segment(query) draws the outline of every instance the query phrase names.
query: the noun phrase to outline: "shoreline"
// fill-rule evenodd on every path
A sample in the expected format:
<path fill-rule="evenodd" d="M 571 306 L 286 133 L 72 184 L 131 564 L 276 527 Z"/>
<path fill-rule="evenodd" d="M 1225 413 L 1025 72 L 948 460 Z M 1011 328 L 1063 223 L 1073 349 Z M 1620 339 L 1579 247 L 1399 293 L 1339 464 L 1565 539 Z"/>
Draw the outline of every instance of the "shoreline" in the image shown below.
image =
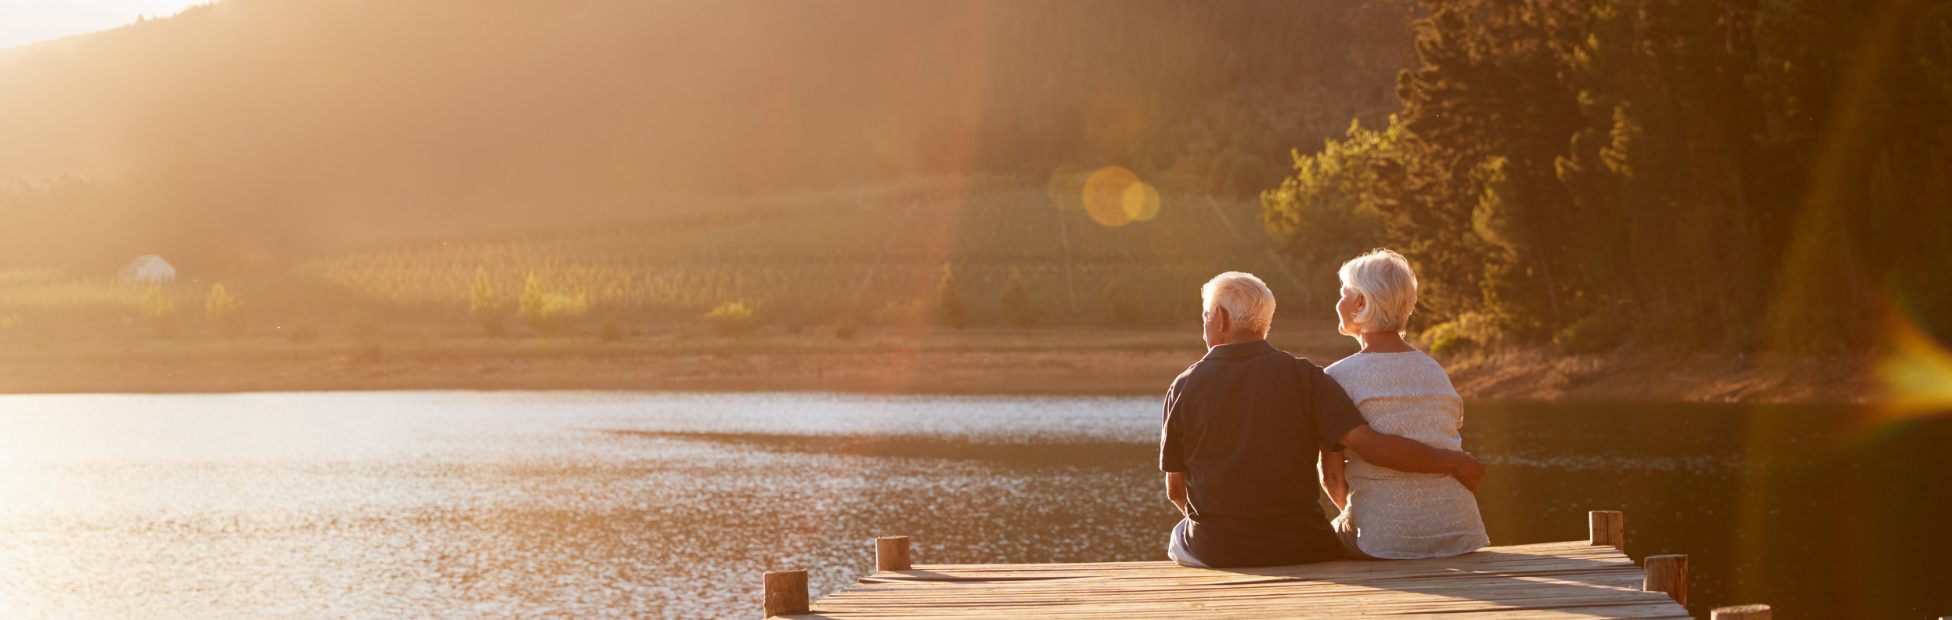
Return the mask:
<path fill-rule="evenodd" d="M 612 342 L 576 337 L 496 339 L 427 334 L 370 342 L 328 341 L 293 343 L 283 339 L 191 340 L 51 346 L 0 345 L 0 394 L 152 394 L 323 391 L 464 390 L 481 391 L 802 392 L 881 394 L 1108 396 L 1161 395 L 1175 376 L 1204 353 L 1196 339 L 1180 331 L 973 330 L 956 332 L 892 333 L 857 339 L 779 332 L 727 339 L 685 330 Z M 1598 402 L 1699 402 L 1863 405 L 1878 402 L 1870 355 L 1833 359 L 1747 359 L 1667 350 L 1624 350 L 1602 355 L 1566 356 L 1547 349 L 1506 349 L 1441 358 L 1461 395 L 1470 400 Z M 1343 338 L 1284 338 L 1277 332 L 1275 345 L 1324 366 L 1354 351 Z"/>

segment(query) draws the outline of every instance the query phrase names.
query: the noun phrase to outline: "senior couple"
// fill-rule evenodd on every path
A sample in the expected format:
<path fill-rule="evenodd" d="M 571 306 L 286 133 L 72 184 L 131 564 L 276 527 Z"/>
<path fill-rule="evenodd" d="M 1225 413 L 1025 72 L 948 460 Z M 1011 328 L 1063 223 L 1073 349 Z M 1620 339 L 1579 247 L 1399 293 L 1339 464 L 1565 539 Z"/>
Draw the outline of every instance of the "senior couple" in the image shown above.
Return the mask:
<path fill-rule="evenodd" d="M 1264 282 L 1247 273 L 1223 272 L 1202 287 L 1204 330 L 1208 353 L 1174 380 L 1166 395 L 1159 461 L 1170 501 L 1185 515 L 1169 536 L 1168 556 L 1182 566 L 1222 568 L 1298 564 L 1341 558 L 1408 559 L 1459 555 L 1488 545 L 1474 493 L 1485 467 L 1461 450 L 1462 402 L 1439 363 L 1406 343 L 1401 334 L 1416 302 L 1416 279 L 1407 261 L 1394 252 L 1377 249 L 1340 267 L 1341 297 L 1336 306 L 1340 333 L 1358 339 L 1361 351 L 1324 369 L 1272 346 L 1266 340 L 1276 303 Z M 1318 503 L 1317 480 L 1341 513 L 1331 521 Z"/>

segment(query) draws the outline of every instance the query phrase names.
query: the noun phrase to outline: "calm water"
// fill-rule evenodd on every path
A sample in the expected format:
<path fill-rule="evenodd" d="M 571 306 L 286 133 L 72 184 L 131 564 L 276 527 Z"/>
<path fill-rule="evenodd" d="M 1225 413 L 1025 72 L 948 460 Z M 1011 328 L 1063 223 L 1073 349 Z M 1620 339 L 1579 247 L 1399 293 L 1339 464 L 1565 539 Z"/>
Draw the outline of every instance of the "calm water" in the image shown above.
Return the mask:
<path fill-rule="evenodd" d="M 758 574 L 768 569 L 809 568 L 815 595 L 845 586 L 870 568 L 873 535 L 910 534 L 920 562 L 1024 562 L 1162 559 L 1161 537 L 1175 519 L 1153 468 L 1156 398 L 887 397 L 810 394 L 675 394 L 411 392 L 147 396 L 0 396 L 0 617 L 426 617 L 431 616 L 750 617 L 758 612 Z M 1627 510 L 1629 554 L 1690 553 L 1698 612 L 1722 601 L 1773 603 L 1781 617 L 1935 617 L 1952 613 L 1952 424 L 1946 416 L 1870 426 L 1861 412 L 1830 408 L 1662 407 L 1473 403 L 1466 430 L 1467 446 L 1493 466 L 1480 500 L 1495 544 L 1585 538 L 1585 509 Z"/>

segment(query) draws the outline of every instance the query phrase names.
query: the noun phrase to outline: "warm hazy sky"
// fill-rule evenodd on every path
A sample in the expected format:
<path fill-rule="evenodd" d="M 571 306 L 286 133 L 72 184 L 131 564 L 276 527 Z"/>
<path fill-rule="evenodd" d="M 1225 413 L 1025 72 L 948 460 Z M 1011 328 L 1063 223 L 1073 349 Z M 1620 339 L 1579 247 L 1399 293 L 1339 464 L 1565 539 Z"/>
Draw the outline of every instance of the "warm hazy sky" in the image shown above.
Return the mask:
<path fill-rule="evenodd" d="M 0 49 L 8 48 L 54 38 L 117 27 L 134 21 L 139 14 L 153 18 L 173 15 L 190 6 L 209 3 L 213 0 L 0 0 Z"/>

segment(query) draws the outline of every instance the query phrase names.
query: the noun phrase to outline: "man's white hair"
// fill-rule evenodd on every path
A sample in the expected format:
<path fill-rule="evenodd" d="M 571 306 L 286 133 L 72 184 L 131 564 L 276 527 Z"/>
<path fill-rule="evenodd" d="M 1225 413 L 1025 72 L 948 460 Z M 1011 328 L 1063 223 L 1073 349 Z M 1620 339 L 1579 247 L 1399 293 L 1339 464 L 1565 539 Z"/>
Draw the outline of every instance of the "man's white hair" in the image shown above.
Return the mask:
<path fill-rule="evenodd" d="M 1276 306 L 1276 301 L 1271 291 L 1261 279 L 1249 273 L 1229 271 L 1218 275 L 1202 286 L 1203 310 L 1210 312 L 1217 307 L 1225 309 L 1235 330 L 1245 330 L 1260 334 L 1268 333 Z"/>
<path fill-rule="evenodd" d="M 1365 302 L 1363 309 L 1354 316 L 1355 325 L 1366 333 L 1403 332 L 1417 301 L 1417 279 L 1407 260 L 1396 252 L 1386 249 L 1375 249 L 1343 264 L 1338 272 L 1342 285 L 1361 295 Z"/>

